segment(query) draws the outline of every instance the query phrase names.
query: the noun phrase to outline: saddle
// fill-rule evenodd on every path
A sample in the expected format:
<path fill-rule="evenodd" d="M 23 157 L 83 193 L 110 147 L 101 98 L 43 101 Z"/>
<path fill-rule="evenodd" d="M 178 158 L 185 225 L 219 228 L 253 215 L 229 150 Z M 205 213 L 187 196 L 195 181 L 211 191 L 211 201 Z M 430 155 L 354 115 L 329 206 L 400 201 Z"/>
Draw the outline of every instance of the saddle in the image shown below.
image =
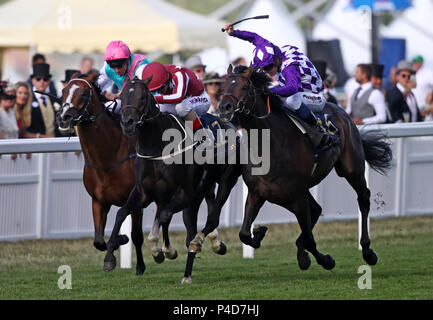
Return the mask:
<path fill-rule="evenodd" d="M 322 139 L 324 134 L 308 124 L 294 114 L 290 109 L 285 109 L 286 115 L 299 129 L 303 133 L 307 135 L 312 143 L 316 156 L 332 147 L 337 143 L 339 139 L 334 139 L 334 143 L 330 145 L 325 146 L 321 148 L 318 148 Z M 324 113 L 313 112 L 316 118 L 318 123 L 324 130 L 331 135 L 339 137 L 340 136 L 340 132 L 337 126 L 335 126 L 331 120 L 332 115 Z"/>

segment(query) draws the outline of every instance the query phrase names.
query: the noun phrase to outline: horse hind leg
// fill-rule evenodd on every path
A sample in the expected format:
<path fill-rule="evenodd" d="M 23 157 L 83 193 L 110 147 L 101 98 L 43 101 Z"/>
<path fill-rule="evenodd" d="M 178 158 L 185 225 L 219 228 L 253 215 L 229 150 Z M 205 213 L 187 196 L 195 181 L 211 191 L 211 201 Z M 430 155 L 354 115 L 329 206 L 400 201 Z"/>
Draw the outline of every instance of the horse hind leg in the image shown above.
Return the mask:
<path fill-rule="evenodd" d="M 311 264 L 311 260 L 308 254 L 305 250 L 304 243 L 303 244 L 302 233 L 296 241 L 296 245 L 298 249 L 297 254 L 298 265 L 301 270 L 307 270 Z M 310 193 L 309 196 L 309 200 L 311 219 L 311 225 L 313 230 L 322 212 L 322 208 L 321 207 Z"/>
<path fill-rule="evenodd" d="M 356 191 L 358 204 L 361 214 L 361 221 L 362 227 L 360 243 L 362 248 L 362 252 L 364 261 L 371 265 L 375 265 L 378 260 L 377 254 L 370 248 L 371 242 L 368 231 L 368 217 L 370 209 L 370 197 L 371 193 L 367 186 L 364 174 L 364 172 L 359 172 L 358 174 L 348 175 L 345 176 L 346 179 L 355 191 Z"/>
<path fill-rule="evenodd" d="M 136 275 L 142 275 L 146 269 L 142 253 L 142 245 L 144 241 L 143 233 L 142 228 L 142 217 L 143 213 L 142 210 L 138 210 L 131 213 L 132 221 L 132 230 L 131 235 L 136 251 L 137 262 L 136 269 Z"/>
<path fill-rule="evenodd" d="M 152 256 L 155 262 L 159 264 L 163 262 L 164 262 L 165 258 L 164 254 L 162 251 L 161 247 L 159 247 L 159 237 L 160 223 L 159 218 L 160 208 L 157 208 L 157 211 L 155 215 L 154 223 L 150 232 L 148 236 L 148 241 L 150 245 L 151 251 Z"/>
<path fill-rule="evenodd" d="M 172 213 L 169 220 L 167 223 L 162 224 L 162 231 L 164 243 L 162 249 L 163 254 L 164 252 L 165 257 L 171 260 L 173 260 L 177 258 L 178 254 L 176 249 L 171 246 L 169 236 L 169 225 L 171 221 L 172 217 Z"/>
<path fill-rule="evenodd" d="M 303 242 L 305 249 L 312 253 L 315 258 L 317 263 L 327 270 L 332 270 L 335 266 L 335 262 L 333 258 L 329 255 L 324 255 L 317 250 L 316 243 L 312 231 L 312 220 L 310 212 L 310 199 L 307 197 L 303 198 L 298 198 L 294 203 L 286 208 L 292 211 L 296 216 L 301 229 L 301 238 Z"/>

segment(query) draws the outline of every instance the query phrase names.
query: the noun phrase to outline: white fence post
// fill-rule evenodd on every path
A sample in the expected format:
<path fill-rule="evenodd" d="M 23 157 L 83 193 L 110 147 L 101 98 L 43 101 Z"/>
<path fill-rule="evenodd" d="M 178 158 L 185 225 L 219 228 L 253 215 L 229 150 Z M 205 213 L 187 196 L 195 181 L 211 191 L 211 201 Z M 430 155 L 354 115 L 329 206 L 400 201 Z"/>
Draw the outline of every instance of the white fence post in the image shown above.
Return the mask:
<path fill-rule="evenodd" d="M 132 220 L 131 215 L 128 215 L 122 224 L 120 231 L 120 234 L 127 235 L 129 239 L 128 243 L 120 246 L 120 268 L 124 268 L 128 269 L 132 267 L 132 241 L 131 236 L 132 224 Z"/>
<path fill-rule="evenodd" d="M 362 232 L 362 215 L 358 205 L 358 249 L 362 251 L 362 247 L 360 243 Z M 365 163 L 365 178 L 367 187 L 368 189 L 370 185 L 369 181 L 370 167 L 366 161 Z M 370 235 L 370 214 L 367 219 L 367 230 Z"/>
<path fill-rule="evenodd" d="M 254 248 L 248 245 L 243 244 L 243 258 L 253 259 L 254 257 Z M 248 194 L 248 189 L 245 183 L 243 183 L 242 191 L 242 195 L 244 207 L 244 215 L 245 213 L 245 206 Z M 251 234 L 254 228 L 254 222 L 251 226 Z"/>

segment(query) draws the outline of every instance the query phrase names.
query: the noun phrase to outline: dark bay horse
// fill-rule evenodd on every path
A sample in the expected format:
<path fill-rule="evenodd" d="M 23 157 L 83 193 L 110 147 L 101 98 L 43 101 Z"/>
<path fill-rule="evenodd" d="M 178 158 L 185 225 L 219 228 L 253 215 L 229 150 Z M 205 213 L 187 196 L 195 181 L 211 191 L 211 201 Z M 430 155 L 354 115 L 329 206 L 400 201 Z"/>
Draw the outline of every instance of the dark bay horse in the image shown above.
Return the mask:
<path fill-rule="evenodd" d="M 325 104 L 324 113 L 331 115 L 334 124 L 338 127 L 340 134 L 340 141 L 334 146 L 319 154 L 315 162 L 315 151 L 310 140 L 287 115 L 287 109 L 282 105 L 283 101 L 269 90 L 270 79 L 266 74 L 246 67 L 237 68 L 234 73 L 231 64 L 228 69 L 228 75 L 223 86 L 223 97 L 219 107 L 222 119 L 229 120 L 234 117 L 249 134 L 253 128 L 260 131 L 269 130 L 270 167 L 268 172 L 260 175 L 252 174 L 253 164 L 244 165 L 242 175 L 248 189 L 244 220 L 239 236 L 243 243 L 258 248 L 266 232 L 266 227 L 257 228 L 251 236 L 251 226 L 264 202 L 268 201 L 282 206 L 295 214 L 301 229 L 301 234 L 296 242 L 298 249 L 297 257 L 299 267 L 305 271 L 312 263 L 306 250 L 312 253 L 318 263 L 328 270 L 334 268 L 335 262 L 331 256 L 322 254 L 317 250 L 312 230 L 323 210 L 310 193 L 309 189 L 324 179 L 334 167 L 339 177 L 344 177 L 356 192 L 358 197 L 358 203 L 362 216 L 362 234 L 360 242 L 362 249 L 363 258 L 369 265 L 377 264 L 377 255 L 370 247 L 370 240 L 367 227 L 367 220 L 370 208 L 370 191 L 367 187 L 364 175 L 365 161 L 375 170 L 383 174 L 391 167 L 392 153 L 388 142 L 377 132 L 360 132 L 343 109 L 333 104 Z"/>
<path fill-rule="evenodd" d="M 135 137 L 126 137 L 122 132 L 118 119 L 105 109 L 100 99 L 100 92 L 94 83 L 98 74 L 94 73 L 88 77 L 76 74 L 63 90 L 62 99 L 62 107 L 58 115 L 57 121 L 61 132 L 67 135 L 73 126 L 77 125 L 80 142 L 85 160 L 83 175 L 84 186 L 92 199 L 92 210 L 95 230 L 94 239 L 94 246 L 99 250 L 103 251 L 107 249 L 104 237 L 104 233 L 108 211 L 112 205 L 120 206 L 124 205 L 134 184 Z M 141 275 L 145 269 L 141 248 L 143 242 L 142 221 L 142 209 L 132 211 L 132 240 L 135 246 L 137 259 L 136 274 Z M 177 256 L 176 250 L 170 246 L 168 235 L 168 227 L 162 229 L 165 242 L 163 249 L 158 247 L 159 225 L 156 219 L 157 228 L 154 227 L 149 235 L 149 240 L 152 246 L 152 255 L 157 263 L 161 263 L 164 259 L 164 255 L 171 260 Z M 124 236 L 119 239 L 118 246 L 127 242 L 128 238 Z"/>
<path fill-rule="evenodd" d="M 115 259 L 113 253 L 121 224 L 130 212 L 146 207 L 154 201 L 161 210 L 160 222 L 164 223 L 170 220 L 173 213 L 183 210 L 183 218 L 187 231 L 188 258 L 182 283 L 191 283 L 192 266 L 196 252 L 200 251 L 203 240 L 207 236 L 214 238 L 213 230 L 218 226 L 221 210 L 240 174 L 240 166 L 225 164 L 218 164 L 212 165 L 191 163 L 187 162 L 167 164 L 166 160 L 171 157 L 163 155 L 163 148 L 168 144 L 163 138 L 164 134 L 169 130 L 185 131 L 183 125 L 177 117 L 169 114 L 161 113 L 152 95 L 147 87 L 149 79 L 144 80 L 134 79 L 128 81 L 121 93 L 122 108 L 121 125 L 124 133 L 129 136 L 135 133 L 137 137 L 135 171 L 136 182 L 125 205 L 117 212 L 115 225 L 107 245 L 107 252 L 104 262 L 104 268 L 112 270 Z M 197 233 L 197 216 L 199 207 L 205 194 L 211 190 L 216 181 L 219 185 L 214 204 L 209 209 L 206 224 L 202 232 Z M 217 253 L 225 254 L 225 246 L 219 248 Z"/>

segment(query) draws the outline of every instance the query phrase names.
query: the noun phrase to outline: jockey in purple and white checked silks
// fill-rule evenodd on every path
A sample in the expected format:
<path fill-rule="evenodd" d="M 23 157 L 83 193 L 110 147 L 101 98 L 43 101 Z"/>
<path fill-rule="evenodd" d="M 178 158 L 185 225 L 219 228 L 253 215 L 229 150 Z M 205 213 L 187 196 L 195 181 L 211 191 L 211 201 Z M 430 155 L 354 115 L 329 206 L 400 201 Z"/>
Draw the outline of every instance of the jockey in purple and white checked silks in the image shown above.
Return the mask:
<path fill-rule="evenodd" d="M 326 102 L 322 80 L 318 72 L 307 56 L 300 52 L 298 48 L 294 46 L 287 45 L 280 48 L 257 34 L 252 32 L 237 30 L 233 30 L 232 25 L 226 25 L 225 28 L 229 35 L 248 41 L 256 46 L 253 61 L 253 68 L 261 68 L 272 77 L 277 77 L 278 85 L 270 89 L 276 94 L 282 97 L 285 101 L 287 107 L 293 111 L 301 119 L 324 134 L 321 144 L 326 145 L 333 143 L 334 137 L 327 132 L 318 122 L 312 111 L 317 112 L 321 112 Z"/>

